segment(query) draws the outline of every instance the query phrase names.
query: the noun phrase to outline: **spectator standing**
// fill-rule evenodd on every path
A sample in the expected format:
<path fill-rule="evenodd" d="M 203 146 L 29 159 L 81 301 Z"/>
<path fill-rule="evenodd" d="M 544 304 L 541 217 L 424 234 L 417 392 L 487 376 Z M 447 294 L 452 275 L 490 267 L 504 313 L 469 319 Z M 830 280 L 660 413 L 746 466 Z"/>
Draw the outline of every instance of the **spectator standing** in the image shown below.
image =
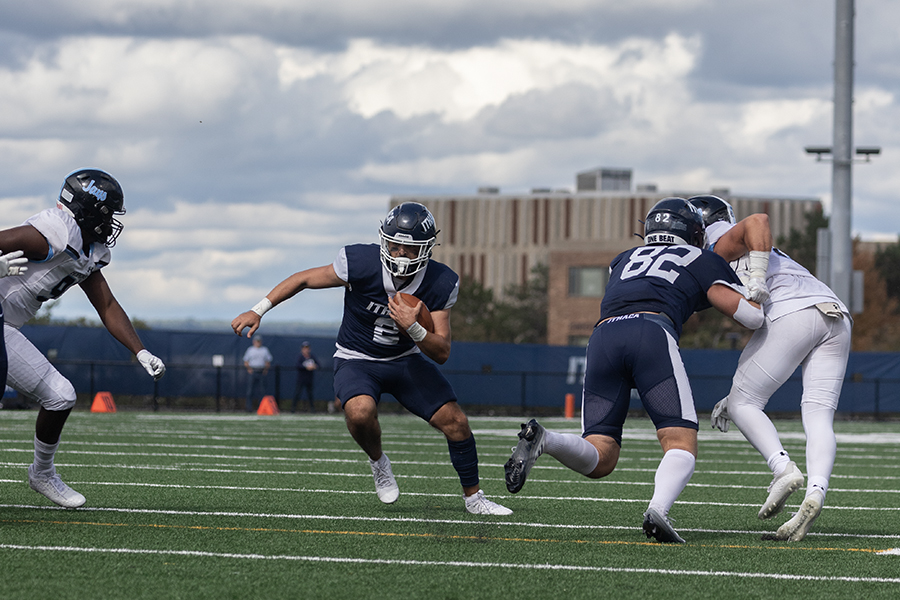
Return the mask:
<path fill-rule="evenodd" d="M 309 412 L 315 412 L 314 397 L 314 381 L 315 371 L 320 368 L 320 364 L 318 360 L 312 352 L 309 342 L 303 341 L 301 348 L 301 353 L 298 359 L 296 367 L 297 371 L 297 380 L 293 399 L 291 413 L 296 412 L 296 407 L 305 389 L 308 398 L 309 406 Z"/>
<path fill-rule="evenodd" d="M 243 359 L 244 365 L 247 370 L 248 376 L 245 409 L 248 413 L 254 410 L 256 398 L 261 398 L 265 391 L 265 380 L 273 358 L 269 350 L 262 343 L 262 336 L 256 334 L 252 341 L 252 345 L 245 352 Z"/>

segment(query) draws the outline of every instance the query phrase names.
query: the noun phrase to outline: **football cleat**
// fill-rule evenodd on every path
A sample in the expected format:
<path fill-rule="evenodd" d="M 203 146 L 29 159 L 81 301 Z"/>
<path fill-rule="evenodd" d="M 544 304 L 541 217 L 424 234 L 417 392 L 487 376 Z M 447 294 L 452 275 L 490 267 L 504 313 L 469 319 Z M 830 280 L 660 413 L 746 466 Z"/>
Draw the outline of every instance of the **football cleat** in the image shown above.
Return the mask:
<path fill-rule="evenodd" d="M 486 498 L 482 490 L 480 490 L 474 494 L 465 498 L 465 502 L 466 510 L 472 514 L 505 516 L 512 514 L 513 511 Z"/>
<path fill-rule="evenodd" d="M 63 482 L 56 472 L 54 466 L 49 472 L 36 473 L 34 470 L 34 465 L 30 465 L 28 469 L 29 484 L 32 489 L 43 495 L 58 505 L 67 508 L 77 508 L 83 506 L 86 500 L 84 496 L 71 488 Z"/>
<path fill-rule="evenodd" d="M 790 461 L 782 473 L 774 477 L 772 482 L 768 488 L 769 495 L 758 513 L 758 519 L 768 519 L 782 511 L 789 496 L 803 485 L 804 480 L 802 472 L 800 471 L 795 462 Z"/>
<path fill-rule="evenodd" d="M 527 424 L 521 424 L 521 430 L 518 434 L 519 440 L 504 468 L 507 488 L 510 493 L 517 493 L 524 485 L 528 475 L 537 458 L 542 454 L 544 447 L 545 429 L 532 418 Z"/>
<path fill-rule="evenodd" d="M 376 490 L 379 500 L 384 503 L 389 504 L 396 502 L 399 497 L 399 488 L 393 475 L 390 461 L 385 453 L 378 461 L 373 461 L 369 459 L 370 465 L 375 482 Z"/>
<path fill-rule="evenodd" d="M 800 541 L 804 539 L 810 528 L 813 523 L 821 513 L 824 503 L 824 498 L 821 492 L 816 490 L 806 497 L 800 506 L 798 512 L 778 529 L 775 535 L 775 539 L 779 540 L 794 541 Z"/>
<path fill-rule="evenodd" d="M 672 526 L 667 516 L 657 509 L 650 506 L 643 516 L 643 530 L 648 539 L 652 537 L 661 543 L 685 543 L 685 540 L 679 536 Z"/>

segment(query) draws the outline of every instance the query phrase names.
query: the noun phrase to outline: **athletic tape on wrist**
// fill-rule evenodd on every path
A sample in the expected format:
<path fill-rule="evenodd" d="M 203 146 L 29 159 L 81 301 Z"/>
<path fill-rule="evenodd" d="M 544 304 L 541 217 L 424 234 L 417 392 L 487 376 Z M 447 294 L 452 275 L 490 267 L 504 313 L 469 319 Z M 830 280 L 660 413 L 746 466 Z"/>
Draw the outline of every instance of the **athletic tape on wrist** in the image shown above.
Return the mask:
<path fill-rule="evenodd" d="M 422 325 L 417 322 L 415 322 L 406 330 L 408 334 L 415 342 L 423 341 L 427 334 L 427 331 Z"/>
<path fill-rule="evenodd" d="M 250 310 L 256 313 L 260 318 L 269 310 L 273 307 L 272 302 L 266 297 L 265 297 Z"/>
<path fill-rule="evenodd" d="M 749 268 L 751 276 L 765 279 L 769 261 L 770 251 L 749 251 Z"/>

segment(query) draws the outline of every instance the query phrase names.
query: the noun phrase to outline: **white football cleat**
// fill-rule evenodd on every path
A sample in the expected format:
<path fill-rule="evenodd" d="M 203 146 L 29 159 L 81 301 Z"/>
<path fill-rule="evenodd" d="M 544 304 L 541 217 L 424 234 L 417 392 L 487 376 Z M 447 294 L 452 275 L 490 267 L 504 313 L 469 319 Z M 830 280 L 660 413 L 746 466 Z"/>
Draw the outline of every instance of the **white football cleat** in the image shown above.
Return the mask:
<path fill-rule="evenodd" d="M 376 490 L 379 500 L 384 503 L 389 504 L 396 502 L 399 497 L 399 488 L 392 472 L 390 460 L 384 452 L 378 461 L 369 460 L 375 482 Z"/>
<path fill-rule="evenodd" d="M 810 528 L 813 523 L 820 514 L 824 504 L 824 498 L 821 492 L 816 490 L 806 497 L 795 515 L 778 529 L 775 535 L 776 540 L 799 541 L 804 539 Z"/>
<path fill-rule="evenodd" d="M 37 473 L 34 470 L 34 465 L 30 465 L 28 469 L 29 484 L 32 489 L 43 495 L 58 505 L 67 508 L 77 508 L 83 506 L 86 500 L 84 496 L 71 488 L 63 482 L 56 472 L 54 466 L 49 472 Z"/>
<path fill-rule="evenodd" d="M 503 516 L 512 514 L 513 511 L 486 498 L 482 490 L 480 490 L 473 495 L 465 497 L 465 502 L 466 510 L 472 514 L 488 515 Z"/>
<path fill-rule="evenodd" d="M 774 476 L 772 483 L 768 487 L 769 494 L 758 514 L 758 519 L 767 519 L 781 512 L 789 496 L 803 485 L 804 479 L 802 472 L 800 471 L 795 462 L 790 461 L 780 475 Z"/>

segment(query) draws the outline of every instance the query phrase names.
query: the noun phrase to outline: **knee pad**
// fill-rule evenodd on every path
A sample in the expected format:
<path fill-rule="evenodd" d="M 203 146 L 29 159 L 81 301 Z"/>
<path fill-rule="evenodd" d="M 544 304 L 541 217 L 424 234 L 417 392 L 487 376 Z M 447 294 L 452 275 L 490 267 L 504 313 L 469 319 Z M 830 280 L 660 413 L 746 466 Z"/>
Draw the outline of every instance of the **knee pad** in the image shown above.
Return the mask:
<path fill-rule="evenodd" d="M 76 402 L 76 394 L 73 385 L 64 377 L 57 373 L 57 377 L 52 378 L 50 381 L 41 381 L 31 393 L 34 399 L 41 404 L 42 407 L 50 411 L 61 411 L 73 408 Z"/>
<path fill-rule="evenodd" d="M 744 408 L 748 408 L 760 410 L 764 410 L 768 402 L 769 398 L 765 398 L 749 395 L 743 392 L 732 389 L 727 398 L 727 405 L 729 414 L 732 414 L 735 409 L 739 411 Z"/>

